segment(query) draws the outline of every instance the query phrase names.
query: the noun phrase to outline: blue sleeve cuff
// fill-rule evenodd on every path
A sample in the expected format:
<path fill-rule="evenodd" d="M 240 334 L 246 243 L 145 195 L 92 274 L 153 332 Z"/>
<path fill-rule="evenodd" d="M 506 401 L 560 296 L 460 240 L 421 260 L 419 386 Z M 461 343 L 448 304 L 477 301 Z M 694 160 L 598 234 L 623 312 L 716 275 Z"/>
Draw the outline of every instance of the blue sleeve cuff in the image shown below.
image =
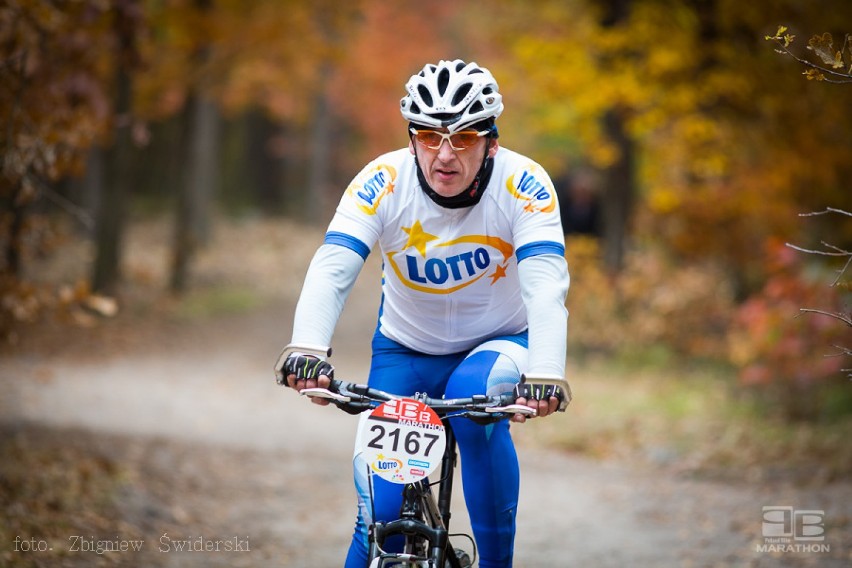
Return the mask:
<path fill-rule="evenodd" d="M 565 247 L 560 243 L 549 241 L 541 241 L 526 244 L 517 249 L 516 253 L 517 261 L 520 262 L 525 259 L 531 257 L 546 254 L 553 254 L 564 257 Z"/>
<path fill-rule="evenodd" d="M 365 261 L 370 253 L 370 248 L 364 243 L 358 239 L 349 235 L 343 233 L 332 231 L 330 231 L 325 235 L 324 244 L 330 244 L 342 246 L 358 253 Z"/>

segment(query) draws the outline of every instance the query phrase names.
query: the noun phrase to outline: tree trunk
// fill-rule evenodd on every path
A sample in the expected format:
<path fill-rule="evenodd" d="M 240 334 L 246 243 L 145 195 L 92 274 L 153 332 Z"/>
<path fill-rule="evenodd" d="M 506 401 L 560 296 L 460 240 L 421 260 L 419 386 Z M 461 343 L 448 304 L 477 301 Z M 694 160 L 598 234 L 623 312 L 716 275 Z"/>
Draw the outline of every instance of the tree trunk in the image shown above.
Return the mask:
<path fill-rule="evenodd" d="M 20 276 L 21 268 L 21 250 L 23 238 L 23 232 L 26 216 L 25 208 L 26 206 L 18 197 L 23 190 L 23 186 L 20 182 L 17 188 L 13 193 L 10 199 L 9 209 L 11 216 L 7 245 L 5 253 L 5 267 L 4 272 L 16 278 Z"/>
<path fill-rule="evenodd" d="M 271 142 L 277 135 L 278 128 L 265 113 L 257 110 L 246 114 L 245 119 L 245 156 L 246 180 L 252 187 L 252 193 L 262 208 L 266 210 L 279 208 L 281 200 L 280 195 L 280 166 L 278 158 L 274 156 L 271 147 Z"/>
<path fill-rule="evenodd" d="M 313 126 L 311 133 L 308 179 L 308 200 L 305 206 L 306 218 L 312 222 L 322 222 L 327 189 L 330 183 L 331 163 L 332 126 L 326 87 L 330 73 L 329 64 L 324 64 L 320 73 L 319 86 L 317 92 Z"/>
<path fill-rule="evenodd" d="M 92 291 L 115 295 L 121 278 L 121 262 L 126 202 L 129 197 L 134 149 L 132 137 L 132 83 L 131 70 L 139 65 L 139 60 L 136 48 L 136 35 L 141 28 L 137 1 L 129 0 L 111 5 L 115 16 L 112 23 L 117 42 L 115 86 L 116 90 L 113 117 L 113 138 L 111 146 L 105 150 L 103 164 L 105 181 L 101 195 L 97 200 L 98 206 L 95 223 L 96 256 L 93 268 Z"/>
<path fill-rule="evenodd" d="M 186 106 L 183 111 L 183 117 L 184 127 L 181 134 L 181 139 L 185 141 L 184 146 L 185 151 L 184 168 L 179 176 L 176 188 L 177 192 L 177 200 L 175 212 L 172 255 L 172 261 L 169 288 L 173 294 L 180 295 L 186 291 L 188 284 L 190 265 L 196 244 L 194 240 L 193 223 L 193 206 L 190 188 L 190 168 L 188 163 L 192 158 L 193 152 L 191 140 L 194 130 L 195 109 L 197 102 L 195 95 L 191 94 L 187 100 Z"/>
<path fill-rule="evenodd" d="M 603 128 L 608 138 L 618 149 L 618 161 L 604 173 L 604 184 L 601 208 L 603 231 L 604 257 L 605 265 L 611 274 L 616 275 L 623 269 L 625 253 L 629 231 L 629 224 L 636 196 L 635 161 L 635 146 L 626 131 L 623 117 L 618 108 L 612 108 L 603 118 Z M 626 20 L 629 14 L 630 0 L 603 0 L 601 4 L 602 8 L 601 25 L 605 28 L 611 28 L 619 25 Z"/>
<path fill-rule="evenodd" d="M 179 187 L 177 210 L 175 220 L 175 234 L 172 271 L 170 287 L 172 292 L 180 294 L 186 290 L 193 256 L 198 249 L 209 242 L 211 231 L 211 205 L 216 187 L 220 126 L 220 117 L 216 105 L 203 95 L 194 94 L 188 99 L 186 111 L 188 123 L 188 155 L 185 178 Z"/>
<path fill-rule="evenodd" d="M 635 172 L 635 147 L 625 130 L 623 119 L 616 110 L 610 110 L 604 118 L 604 128 L 610 141 L 615 144 L 619 151 L 619 160 L 604 173 L 604 182 L 602 206 L 604 257 L 605 265 L 611 274 L 618 274 L 623 269 L 625 253 L 629 232 L 629 224 L 634 205 L 636 191 Z"/>
<path fill-rule="evenodd" d="M 93 219 L 97 219 L 101 204 L 101 200 L 104 194 L 105 175 L 104 156 L 103 150 L 100 146 L 94 145 L 89 150 L 87 157 L 85 174 L 82 181 L 83 191 L 83 207 L 87 214 Z"/>
<path fill-rule="evenodd" d="M 190 171 L 188 189 L 193 204 L 192 211 L 192 229 L 200 245 L 206 245 L 210 242 L 212 221 L 212 204 L 215 196 L 218 177 L 218 162 L 220 131 L 220 117 L 217 106 L 207 97 L 201 95 L 197 97 L 193 121 L 192 137 L 190 141 L 192 152 L 189 165 Z"/>
<path fill-rule="evenodd" d="M 105 152 L 103 163 L 106 169 L 106 182 L 103 186 L 103 191 L 97 200 L 98 204 L 95 232 L 96 253 L 92 281 L 92 291 L 109 294 L 115 294 L 121 277 L 121 259 L 125 217 L 126 202 L 129 194 L 129 168 L 133 149 L 131 137 L 131 124 L 126 120 L 116 126 L 113 143 Z M 128 70 L 121 66 L 117 73 L 117 94 L 115 114 L 118 117 L 130 117 L 131 79 Z"/>
<path fill-rule="evenodd" d="M 287 124 L 280 124 L 278 128 L 277 136 L 282 147 L 276 155 L 278 162 L 277 168 L 278 176 L 276 196 L 277 200 L 276 207 L 287 214 L 292 214 L 299 211 L 299 201 L 304 198 L 299 188 L 304 187 L 304 183 L 300 183 L 299 178 L 303 173 L 301 165 L 303 162 L 297 152 L 301 152 L 295 127 Z"/>
<path fill-rule="evenodd" d="M 211 205 L 217 180 L 218 153 L 220 132 L 220 119 L 217 107 L 204 93 L 204 77 L 189 95 L 184 113 L 188 122 L 184 138 L 187 142 L 186 172 L 178 189 L 178 202 L 176 211 L 172 271 L 170 282 L 171 292 L 181 294 L 187 289 L 191 263 L 198 248 L 209 241 L 211 230 Z M 197 67 L 203 67 L 210 57 L 209 37 L 201 37 L 192 58 Z M 212 8 L 212 0 L 194 0 L 194 6 L 199 16 L 206 16 Z"/>

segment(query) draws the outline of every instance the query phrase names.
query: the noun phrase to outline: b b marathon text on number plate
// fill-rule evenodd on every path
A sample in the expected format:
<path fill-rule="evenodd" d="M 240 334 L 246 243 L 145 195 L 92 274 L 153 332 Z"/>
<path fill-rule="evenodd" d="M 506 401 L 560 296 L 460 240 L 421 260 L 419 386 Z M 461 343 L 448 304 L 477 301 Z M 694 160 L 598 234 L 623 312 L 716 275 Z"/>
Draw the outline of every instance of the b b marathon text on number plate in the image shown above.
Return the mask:
<path fill-rule="evenodd" d="M 435 411 L 420 401 L 405 398 L 385 402 L 370 413 L 367 418 L 358 441 L 362 454 L 372 471 L 388 481 L 402 484 L 415 482 L 428 476 L 439 465 L 444 452 L 446 441 L 444 426 Z"/>

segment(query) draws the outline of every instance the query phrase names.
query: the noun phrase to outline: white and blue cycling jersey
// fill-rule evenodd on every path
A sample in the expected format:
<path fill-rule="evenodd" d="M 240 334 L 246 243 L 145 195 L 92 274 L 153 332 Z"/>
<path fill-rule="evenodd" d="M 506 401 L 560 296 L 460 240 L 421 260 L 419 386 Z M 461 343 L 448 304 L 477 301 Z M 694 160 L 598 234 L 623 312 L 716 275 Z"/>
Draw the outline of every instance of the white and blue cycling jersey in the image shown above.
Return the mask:
<path fill-rule="evenodd" d="M 564 257 L 564 240 L 554 188 L 548 174 L 539 164 L 502 146 L 497 152 L 489 184 L 478 205 L 454 209 L 440 207 L 419 188 L 415 161 L 407 148 L 384 154 L 367 165 L 347 187 L 307 277 L 295 320 L 293 342 L 329 346 L 333 329 L 352 284 L 371 250 L 378 244 L 383 259 L 383 294 L 379 325 L 381 334 L 417 352 L 436 355 L 456 353 L 472 349 L 490 337 L 516 334 L 530 328 L 530 364 L 542 372 L 562 376 L 564 371 L 566 311 L 563 303 L 569 282 Z M 328 291 L 329 277 L 335 280 L 331 295 Z"/>

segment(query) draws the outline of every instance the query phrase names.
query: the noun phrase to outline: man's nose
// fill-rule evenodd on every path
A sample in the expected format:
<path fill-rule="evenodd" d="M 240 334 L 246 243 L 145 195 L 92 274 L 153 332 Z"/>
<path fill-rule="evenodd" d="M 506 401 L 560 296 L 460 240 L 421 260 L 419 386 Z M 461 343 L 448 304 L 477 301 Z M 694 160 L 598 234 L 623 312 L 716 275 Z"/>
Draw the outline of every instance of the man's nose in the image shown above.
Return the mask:
<path fill-rule="evenodd" d="M 439 159 L 443 161 L 447 161 L 452 160 L 454 156 L 456 151 L 452 147 L 448 139 L 444 139 L 439 147 L 437 155 Z"/>

